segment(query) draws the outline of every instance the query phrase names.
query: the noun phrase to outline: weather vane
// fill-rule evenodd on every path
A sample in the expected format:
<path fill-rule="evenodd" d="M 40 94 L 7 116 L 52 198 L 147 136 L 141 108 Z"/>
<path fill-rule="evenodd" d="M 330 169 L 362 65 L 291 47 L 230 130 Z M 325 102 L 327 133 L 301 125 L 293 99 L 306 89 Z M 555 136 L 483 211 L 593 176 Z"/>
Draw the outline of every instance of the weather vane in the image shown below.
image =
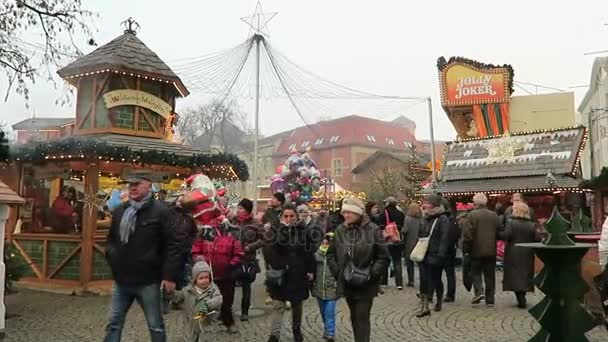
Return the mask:
<path fill-rule="evenodd" d="M 132 18 L 134 17 L 129 17 L 129 18 L 121 23 L 125 28 L 125 33 L 129 33 L 136 34 L 138 29 L 140 29 L 140 25 Z"/>
<path fill-rule="evenodd" d="M 260 35 L 269 36 L 267 28 L 268 24 L 279 12 L 270 12 L 264 13 L 261 5 L 260 1 L 258 1 L 253 15 L 246 17 L 240 19 L 249 26 L 255 33 Z"/>

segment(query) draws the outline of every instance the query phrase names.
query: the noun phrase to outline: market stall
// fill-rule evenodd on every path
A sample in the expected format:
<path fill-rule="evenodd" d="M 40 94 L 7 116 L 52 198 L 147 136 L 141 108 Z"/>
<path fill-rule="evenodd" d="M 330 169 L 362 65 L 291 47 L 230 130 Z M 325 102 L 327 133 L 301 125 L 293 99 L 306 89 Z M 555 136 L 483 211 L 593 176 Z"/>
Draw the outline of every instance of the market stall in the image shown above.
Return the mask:
<path fill-rule="evenodd" d="M 55 140 L 12 146 L 10 151 L 11 165 L 3 174 L 10 177 L 10 186 L 17 190 L 27 203 L 15 214 L 15 224 L 7 230 L 6 237 L 19 251 L 29 265 L 26 276 L 21 282 L 22 286 L 59 290 L 63 292 L 100 291 L 110 289 L 111 275 L 104 256 L 104 246 L 111 221 L 110 204 L 113 195 L 123 190 L 117 182 L 133 170 L 144 169 L 151 171 L 156 175 L 155 189 L 167 188 L 172 190 L 190 174 L 202 172 L 214 179 L 248 180 L 247 165 L 232 154 L 204 154 L 192 147 L 172 141 L 173 127 L 179 117 L 175 112 L 175 99 L 188 94 L 187 89 L 169 67 L 137 37 L 130 19 L 124 34 L 58 71 L 61 76 L 77 88 L 75 126 L 74 135 Z"/>

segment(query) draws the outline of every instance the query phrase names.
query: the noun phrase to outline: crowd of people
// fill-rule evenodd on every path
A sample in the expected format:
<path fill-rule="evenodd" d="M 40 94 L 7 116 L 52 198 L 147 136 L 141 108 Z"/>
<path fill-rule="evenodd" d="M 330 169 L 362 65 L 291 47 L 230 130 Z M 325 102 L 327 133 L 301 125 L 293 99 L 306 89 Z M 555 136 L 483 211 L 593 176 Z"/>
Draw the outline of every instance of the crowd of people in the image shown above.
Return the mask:
<path fill-rule="evenodd" d="M 505 242 L 503 290 L 514 292 L 519 307 L 526 308 L 526 292 L 533 290 L 534 255 L 514 245 L 521 242 L 537 241 L 540 237 L 533 215 L 520 194 L 513 195 L 513 205 L 500 215 L 488 208 L 485 194 L 475 194 L 472 204 L 460 203 L 454 207 L 440 194 L 431 195 L 402 209 L 396 198 L 390 197 L 379 203 L 363 201 L 353 197 L 344 199 L 335 212 L 313 212 L 305 205 L 291 205 L 282 193 L 275 193 L 268 208 L 258 220 L 253 201 L 245 198 L 239 202 L 236 210 L 216 225 L 199 228 L 191 213 L 192 204 L 180 196 L 171 206 L 155 199 L 151 190 L 152 179 L 143 172 L 128 177 L 129 202 L 114 210 L 106 251 L 115 281 L 112 297 L 111 316 L 106 329 L 106 342 L 120 341 L 126 315 L 135 300 L 142 307 L 152 341 L 167 341 L 162 310 L 164 298 L 181 308 L 183 341 L 212 341 L 218 330 L 217 318 L 227 333 L 237 334 L 233 310 L 236 287 L 242 288 L 240 321 L 248 322 L 253 284 L 264 267 L 267 303 L 272 309 L 268 342 L 280 341 L 283 316 L 290 311 L 293 337 L 296 342 L 305 340 L 301 331 L 303 303 L 312 295 L 316 299 L 323 324 L 323 339 L 334 342 L 336 331 L 336 303 L 343 297 L 348 307 L 355 342 L 370 341 L 371 331 L 370 317 L 375 297 L 383 293 L 390 279 L 394 278 L 396 289 L 415 286 L 415 269 L 418 264 L 420 308 L 416 315 L 420 318 L 431 315 L 431 304 L 434 311 L 442 311 L 444 303 L 455 301 L 457 249 L 462 249 L 464 287 L 474 288 L 470 303 L 493 306 L 495 302 L 496 245 L 499 239 Z M 444 289 L 443 277 L 445 272 L 447 283 Z"/>

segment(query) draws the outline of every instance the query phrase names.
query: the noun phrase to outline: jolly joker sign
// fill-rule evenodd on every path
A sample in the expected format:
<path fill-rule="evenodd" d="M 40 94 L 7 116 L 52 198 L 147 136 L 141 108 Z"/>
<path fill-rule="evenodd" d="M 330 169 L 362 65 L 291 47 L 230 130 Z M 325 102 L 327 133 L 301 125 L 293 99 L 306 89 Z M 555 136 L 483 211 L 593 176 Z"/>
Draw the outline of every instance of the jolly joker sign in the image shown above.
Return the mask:
<path fill-rule="evenodd" d="M 507 102 L 509 96 L 506 90 L 506 83 L 509 74 L 500 69 L 496 69 L 484 71 L 477 70 L 467 65 L 455 64 L 445 69 L 443 73 L 442 78 L 443 97 L 442 100 L 443 104 L 449 106 L 466 105 L 486 103 L 496 103 Z"/>

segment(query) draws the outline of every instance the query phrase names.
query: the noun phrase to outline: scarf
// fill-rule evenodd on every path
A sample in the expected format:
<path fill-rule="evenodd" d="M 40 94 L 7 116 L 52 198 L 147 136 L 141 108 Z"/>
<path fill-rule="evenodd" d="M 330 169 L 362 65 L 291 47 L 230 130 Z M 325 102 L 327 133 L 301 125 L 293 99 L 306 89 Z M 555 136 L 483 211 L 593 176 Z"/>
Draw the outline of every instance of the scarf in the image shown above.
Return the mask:
<path fill-rule="evenodd" d="M 124 212 L 120 224 L 120 239 L 123 244 L 127 244 L 129 240 L 130 235 L 134 232 L 136 224 L 137 215 L 138 211 L 142 208 L 145 203 L 151 199 L 152 194 L 150 191 L 141 201 L 136 201 L 129 199 L 129 206 Z"/>
<path fill-rule="evenodd" d="M 237 214 L 237 221 L 241 224 L 242 224 L 248 221 L 252 218 L 252 215 L 247 213 L 243 213 L 245 214 Z"/>
<path fill-rule="evenodd" d="M 326 255 L 327 251 L 329 247 L 329 245 L 321 245 L 318 250 L 321 255 Z"/>

